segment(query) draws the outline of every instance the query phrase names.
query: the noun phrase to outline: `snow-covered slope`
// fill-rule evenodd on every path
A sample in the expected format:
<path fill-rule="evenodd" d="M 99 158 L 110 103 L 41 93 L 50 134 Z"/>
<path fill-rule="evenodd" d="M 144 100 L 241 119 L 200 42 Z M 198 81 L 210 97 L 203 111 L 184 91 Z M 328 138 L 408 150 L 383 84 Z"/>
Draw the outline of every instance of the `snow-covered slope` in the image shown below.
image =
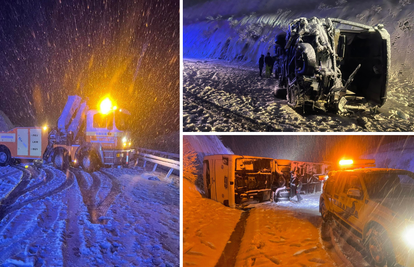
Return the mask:
<path fill-rule="evenodd" d="M 395 142 L 390 143 L 380 146 L 376 149 L 370 151 L 362 158 L 371 159 L 375 159 L 376 163 L 376 167 L 389 168 L 395 168 L 408 170 L 414 172 L 414 140 L 406 138 L 406 140 Z"/>
<path fill-rule="evenodd" d="M 185 57 L 236 60 L 249 64 L 256 64 L 261 54 L 269 52 L 274 53 L 274 39 L 276 34 L 287 29 L 287 24 L 293 19 L 300 17 L 335 17 L 369 25 L 384 24 L 391 36 L 392 62 L 392 74 L 401 78 L 413 80 L 412 71 L 414 67 L 413 53 L 414 42 L 413 31 L 414 21 L 413 17 L 414 5 L 410 0 L 370 0 L 366 1 L 346 0 L 321 0 L 303 1 L 299 0 L 287 1 L 261 0 L 257 1 L 241 0 L 219 0 L 201 1 L 195 5 L 190 5 L 192 1 L 184 0 L 183 51 Z"/>

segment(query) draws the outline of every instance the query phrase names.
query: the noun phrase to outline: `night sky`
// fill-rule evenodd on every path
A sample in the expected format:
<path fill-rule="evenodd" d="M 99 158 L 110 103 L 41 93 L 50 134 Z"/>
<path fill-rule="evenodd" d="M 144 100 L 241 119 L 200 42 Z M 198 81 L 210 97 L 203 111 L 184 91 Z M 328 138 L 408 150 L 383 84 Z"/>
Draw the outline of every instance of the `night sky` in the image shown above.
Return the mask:
<path fill-rule="evenodd" d="M 344 136 L 332 135 L 328 136 L 314 135 L 267 136 L 219 136 L 225 146 L 230 148 L 236 155 L 243 155 L 258 156 L 302 161 L 317 162 L 325 161 L 336 162 L 343 157 L 347 157 L 357 159 L 362 155 L 367 153 L 367 151 L 375 149 L 382 145 L 392 142 L 404 140 L 409 143 L 414 143 L 414 137 L 405 136 L 361 135 L 352 135 Z"/>
<path fill-rule="evenodd" d="M 143 146 L 158 136 L 179 134 L 179 0 L 161 0 L 144 1 L 134 0 L 43 0 L 39 1 L 25 0 L 3 0 L 0 7 L 0 83 L 0 108 L 10 119 L 15 126 L 40 126 L 46 123 L 54 126 L 69 95 L 76 94 L 88 99 L 89 108 L 96 108 L 99 100 L 106 95 L 112 96 L 118 107 L 129 109 L 133 117 L 131 128 L 137 144 Z"/>

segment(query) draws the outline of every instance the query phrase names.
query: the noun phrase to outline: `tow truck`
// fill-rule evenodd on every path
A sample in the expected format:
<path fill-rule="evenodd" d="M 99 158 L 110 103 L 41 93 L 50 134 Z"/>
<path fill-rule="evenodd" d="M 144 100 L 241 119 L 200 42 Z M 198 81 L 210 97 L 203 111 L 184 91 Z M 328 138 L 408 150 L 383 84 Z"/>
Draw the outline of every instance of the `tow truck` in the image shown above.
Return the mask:
<path fill-rule="evenodd" d="M 55 128 L 49 130 L 49 126 L 39 127 L 17 127 L 5 132 L 0 132 L 0 166 L 6 166 L 12 163 L 14 159 L 25 161 L 30 160 L 52 162 L 55 168 L 65 171 L 71 165 L 75 167 L 81 166 L 86 172 L 92 172 L 103 166 L 127 165 L 134 151 L 131 147 L 130 133 L 126 130 L 127 120 L 130 114 L 127 110 L 119 108 L 107 97 L 100 102 L 99 110 L 89 109 L 87 102 L 77 95 L 69 97 Z"/>

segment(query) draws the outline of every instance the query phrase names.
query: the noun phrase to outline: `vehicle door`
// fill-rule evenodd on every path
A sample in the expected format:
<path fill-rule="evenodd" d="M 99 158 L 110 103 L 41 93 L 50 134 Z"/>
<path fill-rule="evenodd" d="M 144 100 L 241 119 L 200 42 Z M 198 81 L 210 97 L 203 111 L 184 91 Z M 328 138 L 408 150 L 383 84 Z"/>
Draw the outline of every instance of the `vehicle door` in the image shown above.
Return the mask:
<path fill-rule="evenodd" d="M 221 203 L 222 203 L 226 205 L 226 202 L 228 206 L 229 194 L 228 190 L 229 186 L 229 177 L 228 158 L 223 157 L 223 159 L 216 159 L 214 164 L 216 168 L 215 169 L 215 176 L 214 174 L 215 182 L 215 186 L 216 200 Z"/>
<path fill-rule="evenodd" d="M 335 187 L 337 180 L 336 178 L 338 174 L 336 173 L 330 173 L 329 176 L 328 180 L 325 183 L 323 191 L 323 194 L 326 196 L 325 199 L 327 202 L 327 207 L 331 208 L 333 204 L 333 191 Z"/>
<path fill-rule="evenodd" d="M 345 209 L 342 217 L 350 226 L 354 228 L 357 232 L 352 231 L 358 236 L 362 237 L 363 227 L 367 216 L 365 216 L 363 211 L 365 204 L 365 200 L 366 196 L 362 187 L 361 179 L 359 175 L 352 174 L 347 177 L 343 189 L 343 194 L 346 198 L 345 205 Z M 357 195 L 360 194 L 360 196 Z"/>
<path fill-rule="evenodd" d="M 336 180 L 335 184 L 332 189 L 332 212 L 341 218 L 344 211 L 344 202 L 346 201 L 345 197 L 342 192 L 343 192 L 343 188 L 345 181 L 346 178 L 348 174 L 347 172 L 341 172 L 336 175 Z"/>

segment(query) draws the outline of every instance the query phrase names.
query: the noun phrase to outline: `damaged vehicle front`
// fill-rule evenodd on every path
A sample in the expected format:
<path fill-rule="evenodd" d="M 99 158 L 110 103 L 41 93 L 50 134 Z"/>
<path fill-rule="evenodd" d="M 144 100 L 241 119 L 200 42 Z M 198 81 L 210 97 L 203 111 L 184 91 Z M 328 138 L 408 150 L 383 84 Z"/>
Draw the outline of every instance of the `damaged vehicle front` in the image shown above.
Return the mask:
<path fill-rule="evenodd" d="M 275 40 L 276 66 L 275 74 L 278 82 L 274 92 L 276 96 L 280 96 L 281 92 L 285 92 L 289 105 L 294 108 L 302 107 L 304 111 L 308 107 L 312 109 L 316 108 L 320 109 L 345 112 L 349 109 L 360 109 L 371 110 L 383 106 L 386 100 L 390 63 L 390 36 L 382 24 L 373 27 L 344 20 L 331 18 L 321 19 L 315 17 L 310 19 L 304 18 L 298 18 L 291 22 L 288 30 L 277 35 Z"/>

